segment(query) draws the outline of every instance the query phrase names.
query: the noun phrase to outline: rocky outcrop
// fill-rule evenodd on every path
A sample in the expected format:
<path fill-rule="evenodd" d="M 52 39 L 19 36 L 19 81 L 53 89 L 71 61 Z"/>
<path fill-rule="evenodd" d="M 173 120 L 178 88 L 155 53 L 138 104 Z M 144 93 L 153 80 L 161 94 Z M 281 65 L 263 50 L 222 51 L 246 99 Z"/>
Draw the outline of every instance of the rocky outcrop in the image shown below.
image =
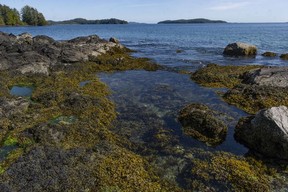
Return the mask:
<path fill-rule="evenodd" d="M 256 70 L 252 70 L 244 74 L 244 78 L 243 83 L 250 84 L 255 84 L 261 86 L 284 87 L 282 88 L 284 88 L 288 86 L 288 67 L 270 67 L 266 68 L 261 68 Z"/>
<path fill-rule="evenodd" d="M 278 55 L 276 53 L 272 52 L 266 52 L 262 54 L 262 56 L 267 57 L 275 57 Z"/>
<path fill-rule="evenodd" d="M 223 54 L 225 55 L 232 56 L 255 56 L 257 53 L 257 47 L 255 45 L 245 44 L 247 43 L 235 42 L 237 43 L 228 44 L 224 50 Z"/>
<path fill-rule="evenodd" d="M 246 146 L 252 150 L 259 152 L 266 156 L 275 158 L 284 159 L 288 160 L 288 108 L 285 106 L 281 106 L 279 107 L 273 107 L 259 112 L 254 116 L 248 117 L 241 119 L 236 127 L 235 132 L 235 137 L 238 141 Z"/>
<path fill-rule="evenodd" d="M 288 53 L 284 54 L 282 54 L 281 53 L 280 58 L 284 60 L 288 60 Z"/>
<path fill-rule="evenodd" d="M 223 121 L 219 120 L 216 116 L 217 112 L 210 109 L 206 106 L 202 104 L 190 104 L 184 108 L 180 111 L 178 119 L 182 125 L 184 130 L 184 133 L 210 145 L 215 145 L 221 143 L 225 138 L 227 130 L 227 126 L 225 125 Z"/>
<path fill-rule="evenodd" d="M 29 33 L 24 33 L 17 36 L 10 34 L 0 33 L 0 70 L 7 70 L 11 69 L 16 70 L 23 74 L 30 73 L 36 73 L 48 75 L 50 67 L 59 64 L 71 64 L 73 63 L 89 61 L 89 58 L 94 58 L 108 51 L 113 47 L 118 46 L 116 47 L 124 48 L 119 43 L 111 42 L 101 39 L 97 35 L 93 35 L 85 37 L 80 37 L 66 41 L 55 41 L 53 38 L 43 35 L 33 37 Z"/>

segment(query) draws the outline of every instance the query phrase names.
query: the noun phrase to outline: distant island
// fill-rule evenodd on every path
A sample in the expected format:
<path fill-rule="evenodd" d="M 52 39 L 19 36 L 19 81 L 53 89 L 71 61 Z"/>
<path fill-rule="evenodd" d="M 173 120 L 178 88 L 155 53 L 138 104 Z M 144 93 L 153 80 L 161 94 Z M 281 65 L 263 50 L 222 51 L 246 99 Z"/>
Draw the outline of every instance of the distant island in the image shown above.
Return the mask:
<path fill-rule="evenodd" d="M 190 19 L 184 20 L 186 19 L 174 20 L 167 20 L 159 22 L 157 23 L 160 24 L 192 24 L 207 23 L 227 23 L 226 21 L 218 20 L 211 20 L 202 18 L 199 18 L 195 19 Z"/>
<path fill-rule="evenodd" d="M 128 22 L 124 20 L 121 20 L 113 18 L 109 19 L 93 20 L 89 20 L 82 18 L 75 18 L 75 19 L 60 21 L 48 21 L 49 26 L 50 25 L 67 24 L 128 24 Z"/>

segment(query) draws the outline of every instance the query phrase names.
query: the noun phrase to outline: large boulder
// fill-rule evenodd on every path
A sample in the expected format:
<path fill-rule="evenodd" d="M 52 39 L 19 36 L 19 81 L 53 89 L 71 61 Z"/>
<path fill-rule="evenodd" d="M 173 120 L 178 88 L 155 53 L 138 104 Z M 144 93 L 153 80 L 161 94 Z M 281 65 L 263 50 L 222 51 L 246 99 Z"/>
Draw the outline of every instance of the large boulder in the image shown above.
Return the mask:
<path fill-rule="evenodd" d="M 184 133 L 189 136 L 191 136 L 209 145 L 216 145 L 221 143 L 224 141 L 227 131 L 227 126 L 224 124 L 225 123 L 216 117 L 217 113 L 217 112 L 210 109 L 206 106 L 202 104 L 190 104 L 181 110 L 178 119 L 182 125 L 184 130 Z"/>
<path fill-rule="evenodd" d="M 239 121 L 236 127 L 235 132 L 235 139 L 246 146 L 252 150 L 260 153 L 268 157 L 283 159 L 288 160 L 288 108 L 285 106 L 278 107 L 273 107 L 268 109 L 262 110 L 254 116 L 243 118 Z"/>
<path fill-rule="evenodd" d="M 288 67 L 270 67 L 266 68 L 261 68 L 256 70 L 252 70 L 244 74 L 243 79 L 244 77 L 243 83 L 250 84 L 255 84 L 261 86 L 281 87 L 286 88 L 284 87 L 288 87 Z"/>
<path fill-rule="evenodd" d="M 254 45 L 239 42 L 235 42 L 237 43 L 228 44 L 224 50 L 223 54 L 225 55 L 232 56 L 255 56 L 257 53 L 257 47 Z"/>

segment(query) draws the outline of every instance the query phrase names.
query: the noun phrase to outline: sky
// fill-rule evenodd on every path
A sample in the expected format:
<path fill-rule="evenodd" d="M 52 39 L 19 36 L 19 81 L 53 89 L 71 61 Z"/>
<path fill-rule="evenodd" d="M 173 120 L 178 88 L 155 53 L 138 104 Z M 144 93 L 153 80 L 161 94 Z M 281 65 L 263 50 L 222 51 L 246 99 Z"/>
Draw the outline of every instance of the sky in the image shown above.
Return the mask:
<path fill-rule="evenodd" d="M 43 13 L 47 20 L 52 20 L 56 21 L 65 20 L 76 18 L 97 19 L 116 18 L 132 22 L 155 23 L 165 20 L 204 18 L 216 20 L 224 20 L 230 22 L 288 22 L 288 0 L 236 0 L 100 0 L 19 0 L 0 0 L 0 4 L 4 4 L 10 7 L 20 10 L 23 6 L 28 5 L 37 9 L 38 11 Z"/>

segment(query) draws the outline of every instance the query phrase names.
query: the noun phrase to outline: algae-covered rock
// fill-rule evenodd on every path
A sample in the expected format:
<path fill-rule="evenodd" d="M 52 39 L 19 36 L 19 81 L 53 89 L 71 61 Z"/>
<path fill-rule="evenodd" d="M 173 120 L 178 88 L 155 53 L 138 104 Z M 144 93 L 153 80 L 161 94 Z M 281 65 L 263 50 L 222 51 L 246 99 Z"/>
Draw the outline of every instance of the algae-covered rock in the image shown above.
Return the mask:
<path fill-rule="evenodd" d="M 255 56 L 257 53 L 257 47 L 254 45 L 244 43 L 240 42 L 235 42 L 237 43 L 232 43 L 226 46 L 223 53 L 224 55 L 233 56 Z"/>
<path fill-rule="evenodd" d="M 210 109 L 206 106 L 201 104 L 190 104 L 184 108 L 180 111 L 178 119 L 182 125 L 184 130 L 184 133 L 210 145 L 215 145 L 221 143 L 225 138 L 227 131 L 227 127 L 224 123 L 224 122 L 220 120 L 214 115 L 218 112 L 216 112 Z"/>
<path fill-rule="evenodd" d="M 280 58 L 284 60 L 288 60 L 288 53 L 284 54 L 282 54 L 281 53 Z"/>
<path fill-rule="evenodd" d="M 204 86 L 209 87 L 221 87 L 232 88 L 236 85 L 242 82 L 242 74 L 250 70 L 261 68 L 261 66 L 254 65 L 250 66 L 222 66 L 215 64 L 210 64 L 205 67 L 198 70 L 194 73 L 192 74 L 191 79 Z"/>
<path fill-rule="evenodd" d="M 234 105 L 243 110 L 249 113 L 254 114 L 258 112 L 259 110 L 270 107 L 284 105 L 288 106 L 288 92 L 287 88 L 279 87 L 263 86 L 253 85 L 239 84 L 232 89 L 225 93 L 223 97 L 225 101 L 229 103 L 230 104 Z"/>
<path fill-rule="evenodd" d="M 271 157 L 282 159 L 288 159 L 288 108 L 285 106 L 281 106 L 279 107 L 273 107 L 268 109 L 262 110 L 256 114 L 256 116 L 247 117 L 240 120 L 235 130 L 235 137 L 237 140 L 253 150 L 261 153 L 266 156 Z"/>
<path fill-rule="evenodd" d="M 213 154 L 207 152 L 203 152 L 200 157 L 192 159 L 191 161 L 183 171 L 183 175 L 186 186 L 186 189 L 190 190 L 192 189 L 195 191 L 241 191 L 266 192 L 271 191 L 271 181 L 268 175 L 268 170 L 266 166 L 254 160 L 249 161 L 242 157 L 238 157 L 234 155 L 227 153 L 220 152 Z"/>
<path fill-rule="evenodd" d="M 276 53 L 272 52 L 264 52 L 262 55 L 262 56 L 267 57 L 275 57 L 278 55 Z"/>
<path fill-rule="evenodd" d="M 117 189 L 117 191 L 165 191 L 165 187 L 162 186 L 158 178 L 153 172 L 146 161 L 138 155 L 109 143 L 102 142 L 90 149 L 85 149 L 81 148 L 69 150 L 64 150 L 60 148 L 37 146 L 28 153 L 18 160 L 5 172 L 0 177 L 0 191 L 84 191 L 106 191 L 109 189 Z"/>

